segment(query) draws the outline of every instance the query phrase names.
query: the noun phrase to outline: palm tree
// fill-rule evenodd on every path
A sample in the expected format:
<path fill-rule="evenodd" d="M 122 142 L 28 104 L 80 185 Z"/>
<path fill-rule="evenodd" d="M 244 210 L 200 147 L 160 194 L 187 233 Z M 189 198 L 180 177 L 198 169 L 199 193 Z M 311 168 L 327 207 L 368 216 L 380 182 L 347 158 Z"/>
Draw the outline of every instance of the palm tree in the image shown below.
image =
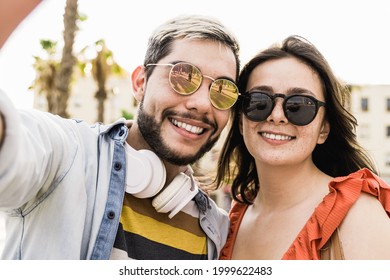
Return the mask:
<path fill-rule="evenodd" d="M 36 56 L 34 56 L 35 61 L 33 65 L 36 72 L 36 77 L 33 83 L 30 87 L 30 89 L 34 89 L 38 94 L 44 94 L 46 98 L 47 102 L 47 108 L 49 112 L 54 112 L 56 107 L 52 92 L 55 92 L 55 79 L 57 71 L 58 71 L 59 63 L 55 58 L 56 49 L 57 43 L 53 41 L 49 40 L 40 40 L 41 47 L 47 54 L 47 58 L 43 58 Z"/>
<path fill-rule="evenodd" d="M 64 44 L 60 63 L 55 57 L 57 43 L 50 40 L 42 40 L 40 41 L 42 48 L 46 51 L 48 55 L 46 59 L 35 57 L 34 67 L 37 75 L 35 80 L 30 88 L 34 88 L 39 94 L 45 94 L 47 101 L 48 111 L 68 118 L 67 107 L 68 100 L 70 95 L 69 88 L 74 66 L 76 61 L 73 55 L 73 47 L 75 35 L 77 28 L 77 21 L 79 18 L 77 0 L 67 0 L 64 15 L 64 30 L 63 34 Z"/>
<path fill-rule="evenodd" d="M 125 70 L 116 63 L 113 58 L 113 52 L 107 48 L 104 40 L 100 40 L 95 43 L 96 57 L 92 59 L 85 59 L 85 52 L 88 47 L 85 47 L 79 54 L 77 58 L 73 55 L 73 47 L 75 36 L 77 29 L 77 20 L 86 20 L 85 16 L 80 17 L 77 10 L 78 6 L 77 0 L 67 0 L 64 15 L 64 44 L 60 63 L 55 57 L 57 43 L 49 40 L 41 40 L 42 47 L 48 54 L 47 60 L 39 57 L 35 57 L 34 69 L 36 70 L 37 76 L 32 86 L 37 92 L 46 96 L 48 111 L 66 118 L 70 117 L 67 110 L 70 93 L 70 85 L 73 72 L 75 65 L 79 67 L 81 75 L 87 72 L 86 68 L 92 66 L 90 70 L 95 81 L 98 87 L 95 97 L 98 103 L 97 121 L 104 122 L 105 101 L 107 100 L 109 92 L 106 87 L 108 78 L 113 75 L 121 76 L 125 76 Z"/>
<path fill-rule="evenodd" d="M 95 43 L 97 53 L 96 57 L 92 61 L 92 75 L 97 84 L 98 88 L 97 92 L 95 93 L 95 97 L 98 102 L 98 106 L 97 122 L 104 122 L 105 102 L 108 97 L 108 92 L 106 88 L 107 80 L 111 75 L 124 76 L 125 74 L 125 70 L 117 64 L 114 60 L 112 51 L 108 49 L 104 40 L 100 40 Z"/>
<path fill-rule="evenodd" d="M 67 105 L 70 93 L 69 88 L 71 77 L 73 72 L 73 68 L 75 64 L 75 59 L 73 55 L 73 47 L 75 36 L 77 29 L 77 19 L 79 18 L 77 9 L 78 9 L 78 0 L 67 0 L 65 9 L 64 18 L 64 45 L 60 65 L 55 80 L 55 89 L 53 98 L 57 101 L 53 103 L 56 105 L 55 112 L 57 114 L 64 117 L 69 117 L 67 110 Z"/>

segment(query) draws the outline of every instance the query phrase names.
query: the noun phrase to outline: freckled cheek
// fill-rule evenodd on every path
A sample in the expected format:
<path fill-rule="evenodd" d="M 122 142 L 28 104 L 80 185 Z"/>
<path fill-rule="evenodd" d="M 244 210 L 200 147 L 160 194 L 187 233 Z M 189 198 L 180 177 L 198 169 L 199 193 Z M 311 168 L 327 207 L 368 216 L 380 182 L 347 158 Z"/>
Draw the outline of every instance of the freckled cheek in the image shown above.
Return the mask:
<path fill-rule="evenodd" d="M 302 127 L 302 129 L 298 131 L 298 137 L 304 139 L 306 140 L 304 141 L 316 141 L 319 135 L 319 129 L 317 125 L 315 126 L 309 127 L 308 126 L 306 130 L 305 127 Z"/>
<path fill-rule="evenodd" d="M 297 138 L 300 141 L 297 141 L 297 150 L 301 152 L 309 152 L 311 153 L 314 149 L 317 143 L 318 135 L 318 131 L 314 130 L 309 130 L 302 133 L 300 133 Z"/>
<path fill-rule="evenodd" d="M 249 152 L 252 156 L 257 157 L 257 154 L 261 154 L 264 151 L 261 145 L 259 145 L 259 135 L 249 131 L 248 130 L 244 130 L 243 137 L 245 146 L 246 146 Z"/>
<path fill-rule="evenodd" d="M 244 122 L 243 126 L 242 127 L 242 134 L 244 141 L 245 145 L 247 146 L 248 150 L 253 150 L 257 149 L 259 140 L 259 135 L 254 131 L 252 127 Z"/>
<path fill-rule="evenodd" d="M 252 122 L 245 120 L 243 120 L 242 123 L 242 129 L 243 134 L 254 133 L 255 133 L 256 127 L 257 127 L 257 123 L 256 122 Z"/>
<path fill-rule="evenodd" d="M 309 152 L 310 148 L 310 147 L 304 144 L 300 144 L 300 145 L 295 146 L 293 150 L 290 152 L 292 152 L 298 156 L 301 155 L 307 154 Z"/>

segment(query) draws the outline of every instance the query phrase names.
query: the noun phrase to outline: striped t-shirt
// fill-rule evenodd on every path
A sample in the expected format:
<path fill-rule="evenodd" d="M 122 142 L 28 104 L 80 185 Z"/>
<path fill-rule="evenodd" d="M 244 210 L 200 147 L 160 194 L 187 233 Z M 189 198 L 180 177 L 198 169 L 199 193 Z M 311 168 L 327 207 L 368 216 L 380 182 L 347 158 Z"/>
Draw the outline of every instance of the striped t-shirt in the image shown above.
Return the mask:
<path fill-rule="evenodd" d="M 194 201 L 190 201 L 182 210 L 171 219 L 169 218 L 167 213 L 158 213 L 152 205 L 152 199 L 139 199 L 125 192 L 125 197 L 118 230 L 112 253 L 110 259 L 132 259 L 145 260 L 184 259 L 207 259 L 207 239 L 205 234 L 199 224 L 199 211 Z"/>

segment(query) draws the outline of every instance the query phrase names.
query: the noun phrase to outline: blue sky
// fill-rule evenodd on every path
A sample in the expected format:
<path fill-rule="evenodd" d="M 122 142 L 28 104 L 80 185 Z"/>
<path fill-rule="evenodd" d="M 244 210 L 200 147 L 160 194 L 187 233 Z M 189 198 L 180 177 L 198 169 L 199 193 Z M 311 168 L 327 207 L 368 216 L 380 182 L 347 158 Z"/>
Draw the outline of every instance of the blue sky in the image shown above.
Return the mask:
<path fill-rule="evenodd" d="M 199 0 L 190 2 L 173 0 L 168 1 L 148 0 L 140 1 L 116 0 L 79 0 L 79 11 L 87 15 L 89 20 L 80 24 L 80 30 L 77 34 L 75 47 L 76 51 L 87 45 L 91 45 L 99 39 L 105 39 L 108 46 L 114 53 L 116 61 L 129 72 L 142 63 L 147 39 L 152 30 L 159 24 L 169 18 L 181 14 L 204 14 L 213 16 L 219 19 L 233 31 L 241 45 L 241 59 L 243 64 L 258 51 L 292 34 L 298 34 L 313 42 L 325 56 L 337 75 L 346 82 L 357 84 L 390 84 L 390 41 L 388 28 L 390 24 L 390 13 L 385 0 L 357 1 L 318 1 L 302 0 L 244 1 L 234 2 L 215 0 Z M 32 68 L 33 55 L 42 55 L 39 44 L 40 39 L 61 40 L 63 26 L 62 19 L 66 0 L 45 0 L 21 23 L 0 51 L 0 88 L 8 94 L 18 108 L 32 107 L 32 93 L 27 90 L 34 78 L 34 72 Z"/>

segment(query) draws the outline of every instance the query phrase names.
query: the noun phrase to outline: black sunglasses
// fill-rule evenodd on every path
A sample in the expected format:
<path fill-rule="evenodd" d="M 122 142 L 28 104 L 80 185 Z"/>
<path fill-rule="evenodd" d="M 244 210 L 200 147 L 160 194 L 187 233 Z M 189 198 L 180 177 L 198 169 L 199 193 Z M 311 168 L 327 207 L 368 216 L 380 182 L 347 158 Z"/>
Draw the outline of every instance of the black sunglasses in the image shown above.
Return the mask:
<path fill-rule="evenodd" d="M 325 106 L 325 102 L 320 101 L 311 96 L 302 94 L 296 94 L 287 96 L 284 94 L 271 94 L 259 91 L 253 91 L 241 96 L 243 98 L 242 103 L 242 111 L 249 120 L 258 122 L 266 120 L 271 114 L 275 105 L 275 99 L 279 97 L 284 99 L 283 104 L 283 111 L 288 121 L 293 124 L 299 126 L 305 126 L 312 122 L 316 116 L 320 107 Z"/>

